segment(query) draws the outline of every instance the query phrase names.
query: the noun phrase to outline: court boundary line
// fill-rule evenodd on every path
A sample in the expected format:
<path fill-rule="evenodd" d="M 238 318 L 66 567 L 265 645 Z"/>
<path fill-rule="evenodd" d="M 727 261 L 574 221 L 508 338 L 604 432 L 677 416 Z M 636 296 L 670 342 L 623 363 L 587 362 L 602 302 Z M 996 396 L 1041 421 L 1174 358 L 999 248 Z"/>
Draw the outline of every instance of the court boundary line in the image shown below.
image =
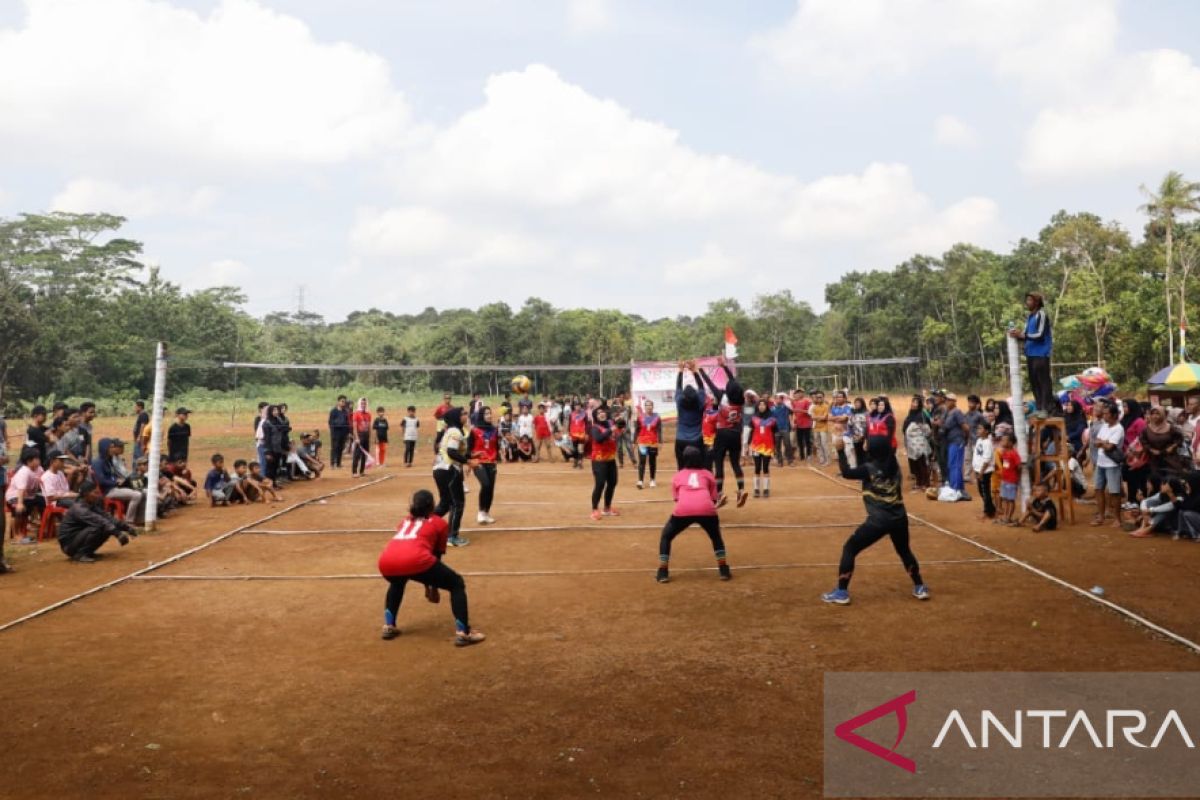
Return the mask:
<path fill-rule="evenodd" d="M 852 495 L 785 496 L 777 495 L 767 499 L 772 503 L 787 502 L 829 501 L 848 500 L 857 499 Z M 338 508 L 361 507 L 395 507 L 405 505 L 405 503 L 390 503 L 378 501 L 350 501 L 330 504 Z M 495 506 L 561 506 L 562 502 L 534 500 L 499 500 L 494 503 Z M 614 505 L 670 504 L 676 502 L 670 498 L 656 499 L 620 500 L 614 501 Z"/>
<path fill-rule="evenodd" d="M 319 500 L 342 494 L 356 491 L 391 480 L 393 476 L 387 475 L 371 481 L 301 501 L 256 520 L 221 534 L 216 537 L 165 559 L 88 589 L 26 614 L 16 619 L 0 625 L 0 633 L 47 614 L 53 611 L 129 581 L 137 579 L 149 573 L 179 561 L 189 556 L 207 549 L 238 534 L 256 526 L 272 520 Z"/>
<path fill-rule="evenodd" d="M 367 579 L 378 580 L 382 577 L 376 573 L 347 573 L 323 575 L 144 575 L 132 579 L 138 581 L 269 581 L 314 580 L 350 580 Z M 649 574 L 651 569 L 644 567 L 573 570 L 519 570 L 463 571 L 458 573 L 464 577 L 541 577 L 628 574 Z M 833 568 L 839 565 L 835 562 L 808 563 L 791 563 L 731 565 L 733 571 L 756 570 L 775 570 L 817 568 Z M 1006 558 L 985 558 L 936 560 L 922 562 L 922 566 L 956 565 L 994 563 L 1007 564 Z M 717 567 L 687 567 L 670 569 L 672 573 L 717 572 Z M 860 562 L 860 566 L 884 566 L 884 562 Z"/>
<path fill-rule="evenodd" d="M 578 525 L 510 527 L 494 526 L 461 528 L 460 533 L 561 532 L 568 531 L 592 532 L 662 530 L 662 524 L 595 524 L 582 523 Z M 250 535 L 277 535 L 281 536 L 312 535 L 376 534 L 395 533 L 395 528 L 337 528 L 335 529 L 315 529 L 283 530 L 273 529 L 247 530 L 243 532 Z M 850 528 L 858 527 L 859 523 L 794 524 L 780 523 L 730 523 L 721 525 L 721 530 L 738 529 L 797 530 L 805 529 Z"/>
<path fill-rule="evenodd" d="M 1104 598 L 1027 562 L 993 547 L 931 522 L 907 510 L 906 505 L 906 511 L 909 518 L 934 530 L 1008 561 L 1013 564 L 1074 593 L 1096 604 L 1115 612 L 1129 620 L 1171 640 L 1200 655 L 1200 643 L 1195 642 L 1156 623 L 1125 607 Z M 836 484 L 861 493 L 861 489 L 811 467 L 811 471 Z"/>

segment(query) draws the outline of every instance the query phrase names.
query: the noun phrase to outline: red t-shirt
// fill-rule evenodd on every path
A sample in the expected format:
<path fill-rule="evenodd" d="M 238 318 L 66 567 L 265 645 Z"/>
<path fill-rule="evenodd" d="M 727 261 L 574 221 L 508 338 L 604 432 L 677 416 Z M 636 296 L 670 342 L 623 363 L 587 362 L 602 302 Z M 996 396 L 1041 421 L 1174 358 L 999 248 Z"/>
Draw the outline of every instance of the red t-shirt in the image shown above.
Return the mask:
<path fill-rule="evenodd" d="M 351 417 L 351 425 L 353 430 L 357 433 L 369 433 L 372 428 L 373 418 L 369 411 L 355 411 Z"/>
<path fill-rule="evenodd" d="M 1014 449 L 1000 452 L 1001 476 L 1002 483 L 1017 483 L 1020 478 L 1020 468 L 1021 462 L 1019 453 Z"/>
<path fill-rule="evenodd" d="M 676 474 L 672 483 L 672 493 L 676 502 L 672 514 L 678 517 L 701 516 L 715 516 L 717 512 L 715 504 L 718 495 L 715 478 L 711 472 L 701 469 L 684 469 Z"/>
<path fill-rule="evenodd" d="M 793 402 L 793 412 L 794 426 L 799 429 L 809 429 L 813 427 L 813 418 L 810 410 L 813 402 L 807 398 L 803 398 Z"/>
<path fill-rule="evenodd" d="M 434 412 L 434 416 L 435 420 L 440 420 L 445 413 L 453 407 L 444 403 L 435 408 Z"/>
<path fill-rule="evenodd" d="M 449 529 L 447 524 L 441 517 L 435 515 L 420 520 L 411 516 L 404 519 L 397 528 L 397 532 L 384 549 L 379 559 L 378 568 L 382 575 L 392 577 L 416 575 L 430 569 L 446 551 Z"/>
<path fill-rule="evenodd" d="M 534 426 L 535 436 L 540 439 L 550 438 L 553 434 L 551 425 L 545 414 L 540 414 L 534 417 Z"/>

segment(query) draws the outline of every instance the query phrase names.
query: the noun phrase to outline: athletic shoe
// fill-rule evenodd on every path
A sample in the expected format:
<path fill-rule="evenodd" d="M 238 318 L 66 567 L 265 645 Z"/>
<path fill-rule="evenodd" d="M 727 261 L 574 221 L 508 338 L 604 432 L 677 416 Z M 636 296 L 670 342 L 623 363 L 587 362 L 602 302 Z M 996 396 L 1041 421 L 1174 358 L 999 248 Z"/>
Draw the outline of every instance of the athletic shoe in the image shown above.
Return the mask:
<path fill-rule="evenodd" d="M 667 583 L 670 581 L 668 569 L 660 567 L 657 571 L 656 576 L 656 581 L 659 583 Z"/>
<path fill-rule="evenodd" d="M 753 497 L 755 498 L 759 498 L 761 497 L 761 493 L 759 489 L 755 489 L 753 493 Z"/>
<path fill-rule="evenodd" d="M 914 587 L 912 594 L 915 599 L 924 601 L 930 599 L 930 594 L 928 588 L 925 584 L 920 584 Z"/>
<path fill-rule="evenodd" d="M 822 594 L 821 598 L 826 603 L 842 605 L 849 605 L 851 601 L 848 591 L 843 589 L 836 589 L 830 592 Z"/>
<path fill-rule="evenodd" d="M 770 496 L 770 491 L 769 489 L 765 489 L 762 493 L 762 497 L 765 498 L 769 498 Z"/>
<path fill-rule="evenodd" d="M 469 632 L 457 632 L 455 639 L 455 647 L 465 647 L 483 642 L 486 638 L 485 634 L 480 631 L 473 630 Z"/>
<path fill-rule="evenodd" d="M 97 559 L 92 554 L 84 553 L 80 553 L 73 557 L 73 560 L 79 563 L 95 563 Z"/>
<path fill-rule="evenodd" d="M 657 486 L 656 481 L 651 479 L 650 484 L 649 483 L 650 488 L 656 488 Z"/>
<path fill-rule="evenodd" d="M 602 514 L 599 509 L 595 509 L 591 512 L 590 516 L 593 521 L 600 521 L 602 518 Z"/>
<path fill-rule="evenodd" d="M 621 512 L 613 508 L 609 507 L 602 512 L 603 516 L 620 516 Z"/>
<path fill-rule="evenodd" d="M 743 507 L 749 498 L 749 493 L 743 491 L 739 491 L 737 496 L 737 500 L 736 504 L 738 508 Z"/>
<path fill-rule="evenodd" d="M 718 499 L 716 503 L 716 508 L 720 509 L 725 506 L 728 502 L 728 498 L 725 494 L 721 494 Z"/>
<path fill-rule="evenodd" d="M 449 546 L 454 547 L 464 547 L 469 545 L 470 541 L 460 536 L 453 536 L 448 539 Z"/>
<path fill-rule="evenodd" d="M 636 483 L 636 488 L 640 490 L 643 489 L 643 481 L 639 480 Z"/>
<path fill-rule="evenodd" d="M 972 497 L 968 494 L 966 492 L 962 492 L 959 497 L 958 501 L 961 502 L 971 501 Z"/>
<path fill-rule="evenodd" d="M 484 519 L 485 524 L 495 524 L 495 519 L 490 516 L 490 514 L 485 514 L 485 521 Z"/>
<path fill-rule="evenodd" d="M 394 639 L 400 635 L 400 631 L 396 626 L 384 625 L 381 634 L 381 639 L 386 640 Z"/>
<path fill-rule="evenodd" d="M 719 565 L 719 574 L 720 580 L 725 581 L 730 580 L 732 576 L 731 574 L 730 567 L 726 564 L 724 565 Z"/>

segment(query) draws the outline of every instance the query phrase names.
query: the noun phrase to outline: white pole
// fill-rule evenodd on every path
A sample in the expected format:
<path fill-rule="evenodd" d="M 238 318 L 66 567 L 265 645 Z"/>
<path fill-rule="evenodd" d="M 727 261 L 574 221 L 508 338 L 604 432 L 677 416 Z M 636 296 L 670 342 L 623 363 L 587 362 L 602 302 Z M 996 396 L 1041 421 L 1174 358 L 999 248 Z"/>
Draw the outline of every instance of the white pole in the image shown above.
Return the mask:
<path fill-rule="evenodd" d="M 1031 491 L 1030 483 L 1028 433 L 1025 412 L 1020 367 L 1018 340 L 1008 335 L 1007 342 L 1010 383 L 1014 431 L 1017 441 L 1018 453 L 1021 459 L 1020 504 L 1020 513 L 1024 513 Z"/>
<path fill-rule="evenodd" d="M 153 532 L 157 520 L 158 486 L 160 475 L 160 467 L 165 387 L 167 367 L 165 342 L 157 343 L 154 390 L 152 406 L 150 445 L 146 453 L 148 461 L 147 490 L 145 522 L 145 529 Z"/>

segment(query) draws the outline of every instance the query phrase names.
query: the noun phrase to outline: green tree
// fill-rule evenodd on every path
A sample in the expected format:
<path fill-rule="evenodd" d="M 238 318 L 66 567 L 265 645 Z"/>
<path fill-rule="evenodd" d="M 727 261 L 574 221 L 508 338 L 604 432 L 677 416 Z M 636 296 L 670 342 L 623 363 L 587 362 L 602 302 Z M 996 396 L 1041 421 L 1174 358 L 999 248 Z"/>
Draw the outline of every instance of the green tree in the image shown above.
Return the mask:
<path fill-rule="evenodd" d="M 1172 281 L 1174 229 L 1179 215 L 1200 211 L 1200 184 L 1185 180 L 1182 174 L 1176 171 L 1169 171 L 1160 182 L 1156 190 L 1152 191 L 1143 184 L 1140 188 L 1148 200 L 1140 209 L 1149 216 L 1156 227 L 1160 229 L 1164 237 L 1165 251 L 1164 291 L 1169 357 L 1169 363 L 1175 364 L 1175 354 L 1172 306 Z"/>

